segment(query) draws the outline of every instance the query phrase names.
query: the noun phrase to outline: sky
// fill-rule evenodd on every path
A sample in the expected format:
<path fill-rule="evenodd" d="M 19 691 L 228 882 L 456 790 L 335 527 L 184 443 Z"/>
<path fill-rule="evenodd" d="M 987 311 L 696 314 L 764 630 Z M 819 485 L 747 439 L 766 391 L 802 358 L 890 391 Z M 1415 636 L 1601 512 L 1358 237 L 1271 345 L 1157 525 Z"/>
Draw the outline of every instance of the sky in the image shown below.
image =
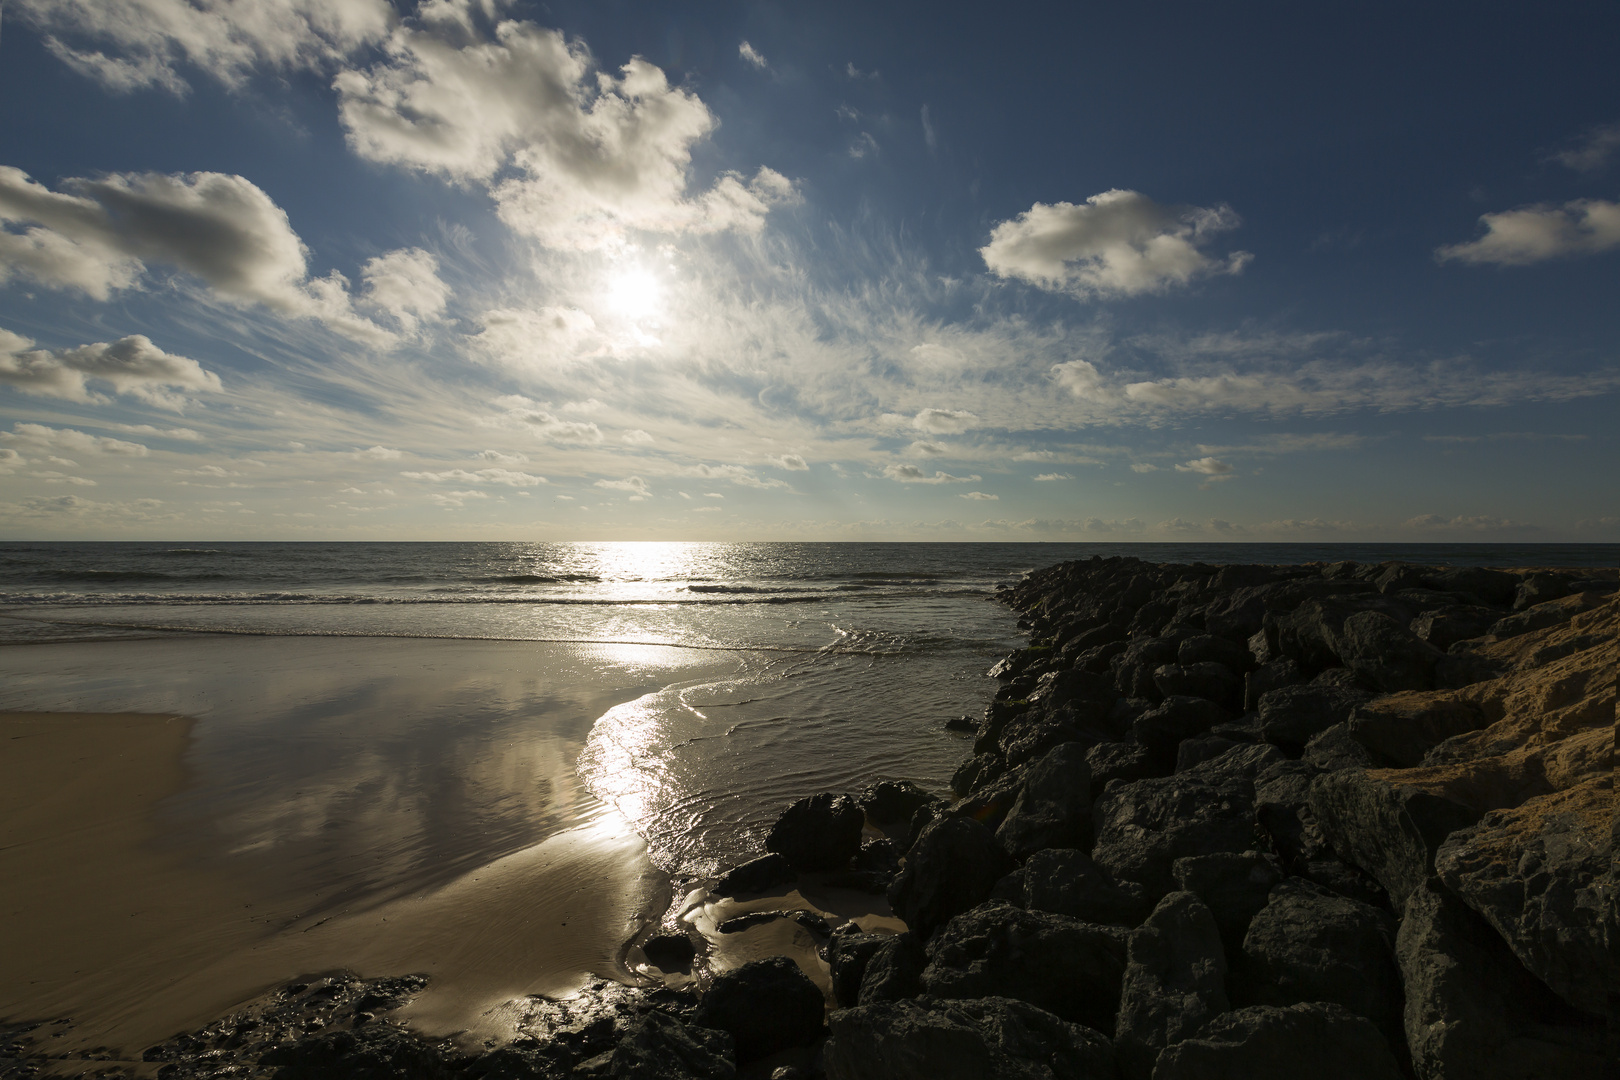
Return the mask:
<path fill-rule="evenodd" d="M 590 0 L 0 0 L 0 539 L 139 539 L 1620 541 L 1620 63 L 1620 9 L 1611 4 L 803 4 Z"/>

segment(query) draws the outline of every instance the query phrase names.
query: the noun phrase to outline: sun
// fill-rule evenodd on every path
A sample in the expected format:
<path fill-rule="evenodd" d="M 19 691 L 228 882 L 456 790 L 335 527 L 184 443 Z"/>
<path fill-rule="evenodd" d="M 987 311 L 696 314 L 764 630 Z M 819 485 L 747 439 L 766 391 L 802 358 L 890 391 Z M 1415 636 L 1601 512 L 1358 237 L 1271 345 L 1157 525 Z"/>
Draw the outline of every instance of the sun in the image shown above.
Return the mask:
<path fill-rule="evenodd" d="M 661 282 L 653 273 L 640 266 L 628 266 L 615 272 L 609 277 L 606 298 L 607 305 L 618 314 L 633 321 L 649 318 L 659 311 L 663 291 Z"/>

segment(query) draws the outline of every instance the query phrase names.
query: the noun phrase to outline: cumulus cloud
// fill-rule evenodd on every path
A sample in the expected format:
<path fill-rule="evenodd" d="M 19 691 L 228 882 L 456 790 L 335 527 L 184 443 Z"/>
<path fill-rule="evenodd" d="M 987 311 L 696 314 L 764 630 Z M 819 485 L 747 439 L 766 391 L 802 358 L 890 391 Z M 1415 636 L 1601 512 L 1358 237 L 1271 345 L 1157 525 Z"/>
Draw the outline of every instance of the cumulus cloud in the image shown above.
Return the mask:
<path fill-rule="evenodd" d="M 1571 169 L 1581 172 L 1595 172 L 1604 168 L 1615 153 L 1620 150 L 1620 123 L 1598 126 L 1588 132 L 1576 146 L 1553 155 L 1553 159 Z"/>
<path fill-rule="evenodd" d="M 1596 254 L 1620 247 L 1620 203 L 1594 199 L 1579 199 L 1557 206 L 1542 204 L 1480 216 L 1487 233 L 1474 241 L 1436 248 L 1436 260 L 1508 266 L 1528 265 L 1553 259 Z"/>
<path fill-rule="evenodd" d="M 1095 297 L 1126 296 L 1160 292 L 1210 274 L 1238 274 L 1253 256 L 1242 251 L 1223 258 L 1210 257 L 1203 249 L 1216 234 L 1236 228 L 1240 219 L 1230 208 L 1166 207 L 1135 191 L 1115 189 L 1089 197 L 1085 203 L 1034 204 L 1031 209 L 994 227 L 988 244 L 979 251 L 990 271 L 1000 277 L 1020 279 L 1045 289 Z"/>
<path fill-rule="evenodd" d="M 356 457 L 369 460 L 397 460 L 403 456 L 403 452 L 399 449 L 389 448 L 379 445 L 375 445 L 366 449 L 358 449 L 353 453 Z"/>
<path fill-rule="evenodd" d="M 1149 463 L 1133 463 L 1130 467 L 1131 471 L 1140 474 L 1144 474 L 1158 471 L 1159 466 Z"/>
<path fill-rule="evenodd" d="M 232 88 L 241 85 L 256 66 L 290 69 L 323 67 L 361 46 L 381 42 L 397 19 L 388 0 L 12 0 L 11 9 L 45 34 L 45 44 L 61 61 L 115 91 L 125 92 L 156 86 L 180 95 L 189 89 L 178 68 L 182 62 L 199 68 Z"/>
<path fill-rule="evenodd" d="M 913 426 L 920 430 L 935 433 L 961 433 L 978 425 L 979 419 L 974 413 L 964 410 L 951 410 L 932 408 L 927 408 L 920 411 L 912 421 Z"/>
<path fill-rule="evenodd" d="M 493 39 L 462 34 L 456 42 L 429 27 L 399 29 L 389 39 L 387 60 L 364 70 L 345 70 L 336 77 L 340 115 L 352 148 L 363 157 L 486 187 L 508 226 L 555 249 L 594 250 L 619 241 L 628 229 L 670 234 L 758 231 L 772 207 L 799 200 L 792 182 L 763 166 L 751 177 L 726 172 L 705 192 L 688 194 L 692 148 L 710 134 L 718 122 L 694 93 L 670 86 L 662 69 L 634 57 L 616 75 L 599 70 L 584 44 L 529 22 L 506 20 L 495 26 Z"/>
<path fill-rule="evenodd" d="M 41 424 L 20 422 L 14 424 L 11 432 L 0 432 L 0 440 L 43 450 L 140 457 L 148 455 L 148 448 L 143 444 L 90 434 L 70 428 L 52 428 Z"/>
<path fill-rule="evenodd" d="M 508 366 L 523 369 L 538 369 L 587 354 L 601 345 L 596 322 L 587 312 L 574 307 L 546 306 L 535 310 L 499 308 L 486 311 L 480 317 L 482 329 L 469 340 L 473 348 Z"/>
<path fill-rule="evenodd" d="M 35 342 L 0 328 L 0 381 L 32 394 L 82 402 L 106 400 L 91 391 L 89 383 L 105 384 L 118 394 L 131 396 L 160 407 L 179 408 L 187 401 L 181 392 L 218 392 L 223 388 L 217 375 L 203 369 L 196 361 L 164 352 L 143 335 L 132 335 L 110 343 L 96 343 L 60 350 L 33 348 Z"/>
<path fill-rule="evenodd" d="M 1211 456 L 1207 456 L 1174 466 L 1177 472 L 1184 472 L 1195 473 L 1209 477 L 1224 476 L 1232 474 L 1235 468 L 1231 465 Z"/>
<path fill-rule="evenodd" d="M 639 476 L 631 476 L 621 480 L 600 480 L 595 482 L 594 486 L 603 489 L 629 492 L 636 499 L 644 498 L 651 495 L 650 488 L 644 479 Z"/>
<path fill-rule="evenodd" d="M 795 454 L 786 454 L 779 456 L 774 456 L 769 458 L 770 463 L 787 471 L 808 471 L 809 465 L 802 456 Z"/>
<path fill-rule="evenodd" d="M 439 471 L 404 471 L 400 475 L 409 479 L 438 482 L 477 483 L 499 484 L 515 487 L 529 487 L 547 483 L 546 477 L 506 468 L 492 467 L 474 471 L 458 469 Z"/>
<path fill-rule="evenodd" d="M 756 489 L 790 489 L 790 485 L 781 480 L 773 478 L 760 478 L 749 469 L 736 465 L 710 465 L 705 462 L 680 470 L 679 475 L 691 476 L 708 479 L 723 479 L 740 486 Z M 719 493 L 705 493 L 705 497 L 723 498 Z"/>
<path fill-rule="evenodd" d="M 366 285 L 364 299 L 367 304 L 387 314 L 408 333 L 414 331 L 420 322 L 438 320 L 444 313 L 451 290 L 438 276 L 438 260 L 434 255 L 420 248 L 396 250 L 370 259 L 363 267 L 361 276 Z"/>
<path fill-rule="evenodd" d="M 958 497 L 965 499 L 977 501 L 999 501 L 997 495 L 976 491 L 961 493 Z"/>
<path fill-rule="evenodd" d="M 744 40 L 739 45 L 739 56 L 748 63 L 759 69 L 765 69 L 769 66 L 765 56 L 751 45 L 748 41 Z"/>
<path fill-rule="evenodd" d="M 504 410 L 493 422 L 501 424 L 522 427 L 551 442 L 563 444 L 594 444 L 603 442 L 604 437 L 597 423 L 566 420 L 557 417 L 541 404 L 521 395 L 506 395 L 493 402 Z"/>
<path fill-rule="evenodd" d="M 486 449 L 474 455 L 478 460 L 487 461 L 499 465 L 518 465 L 528 463 L 530 459 L 522 453 L 507 453 L 490 449 Z"/>
<path fill-rule="evenodd" d="M 643 429 L 632 429 L 621 433 L 621 441 L 629 445 L 648 445 L 654 442 L 654 437 Z"/>
<path fill-rule="evenodd" d="M 172 266 L 201 280 L 220 298 L 236 304 L 260 304 L 283 315 L 316 319 L 345 336 L 378 346 L 393 343 L 394 336 L 354 311 L 348 281 L 336 271 L 323 278 L 310 278 L 305 246 L 293 230 L 285 212 L 262 190 L 242 176 L 210 172 L 114 174 L 95 180 L 74 177 L 63 182 L 64 191 L 51 191 L 14 167 L 0 166 L 0 223 L 21 227 L 21 231 L 0 230 L 0 283 L 15 273 L 53 288 L 77 290 L 104 301 L 113 291 L 135 287 L 148 265 Z M 372 260 L 381 297 L 392 303 L 423 303 L 424 282 L 417 280 L 414 300 L 401 287 L 404 261 L 422 266 L 417 254 L 397 252 Z"/>
<path fill-rule="evenodd" d="M 884 468 L 882 476 L 904 483 L 937 484 L 974 482 L 982 479 L 980 475 L 957 476 L 941 471 L 937 471 L 930 475 L 912 464 L 892 464 Z"/>
<path fill-rule="evenodd" d="M 1072 475 L 1059 473 L 1045 473 L 1036 475 L 1033 479 L 1037 482 L 1048 482 L 1074 479 Z"/>

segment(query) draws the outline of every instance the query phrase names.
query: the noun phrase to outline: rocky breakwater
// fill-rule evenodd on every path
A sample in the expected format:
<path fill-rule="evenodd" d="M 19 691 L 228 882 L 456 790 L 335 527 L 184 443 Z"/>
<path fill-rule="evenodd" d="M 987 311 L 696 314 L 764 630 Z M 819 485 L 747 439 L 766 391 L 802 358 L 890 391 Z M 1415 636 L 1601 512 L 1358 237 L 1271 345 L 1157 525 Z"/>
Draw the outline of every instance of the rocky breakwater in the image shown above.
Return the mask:
<path fill-rule="evenodd" d="M 1506 571 L 1402 565 L 1201 566 L 1097 558 L 1032 573 L 1004 597 L 1026 617 L 1031 644 L 991 670 L 1001 685 L 953 782 L 953 799 L 925 802 L 898 837 L 905 856 L 887 896 L 910 930 L 894 937 L 835 930 L 828 951 L 837 1001 L 822 1061 L 833 1080 L 1003 1076 L 1152 1078 L 1408 1077 L 1486 1080 L 1619 1076 L 1620 914 L 1615 863 L 1613 777 L 1620 614 L 1615 571 Z"/>

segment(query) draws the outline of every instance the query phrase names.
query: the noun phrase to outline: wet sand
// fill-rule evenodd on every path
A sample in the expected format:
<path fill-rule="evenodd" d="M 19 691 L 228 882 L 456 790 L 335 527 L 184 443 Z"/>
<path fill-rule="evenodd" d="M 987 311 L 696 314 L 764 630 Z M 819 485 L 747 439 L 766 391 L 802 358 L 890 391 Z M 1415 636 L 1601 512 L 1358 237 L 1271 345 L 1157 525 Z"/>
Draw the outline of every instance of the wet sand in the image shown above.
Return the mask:
<path fill-rule="evenodd" d="M 429 1035 L 460 1033 L 469 1044 L 501 1040 L 513 1029 L 502 1003 L 523 994 L 567 994 L 592 976 L 628 978 L 623 945 L 669 903 L 668 884 L 625 819 L 584 792 L 573 770 L 580 745 L 599 711 L 717 660 L 710 656 L 624 656 L 577 665 L 553 645 L 288 641 L 204 641 L 30 646 L 0 651 L 0 672 L 17 671 L 0 703 L 12 707 L 19 696 L 78 705 L 122 697 L 138 707 L 160 698 L 198 706 L 196 719 L 174 713 L 10 712 L 0 719 L 0 1018 L 18 1021 L 73 1017 L 56 1044 L 63 1052 L 105 1045 L 134 1060 L 145 1046 L 207 1022 L 281 982 L 346 968 L 366 977 L 421 973 L 433 980 L 401 1018 Z M 394 688 L 383 700 L 354 691 L 374 678 Z M 536 678 L 550 684 L 543 700 L 521 690 Z M 447 681 L 462 687 L 423 702 L 422 695 Z M 179 657 L 208 673 L 190 685 Z M 322 683 L 322 663 L 342 671 L 334 684 Z"/>

